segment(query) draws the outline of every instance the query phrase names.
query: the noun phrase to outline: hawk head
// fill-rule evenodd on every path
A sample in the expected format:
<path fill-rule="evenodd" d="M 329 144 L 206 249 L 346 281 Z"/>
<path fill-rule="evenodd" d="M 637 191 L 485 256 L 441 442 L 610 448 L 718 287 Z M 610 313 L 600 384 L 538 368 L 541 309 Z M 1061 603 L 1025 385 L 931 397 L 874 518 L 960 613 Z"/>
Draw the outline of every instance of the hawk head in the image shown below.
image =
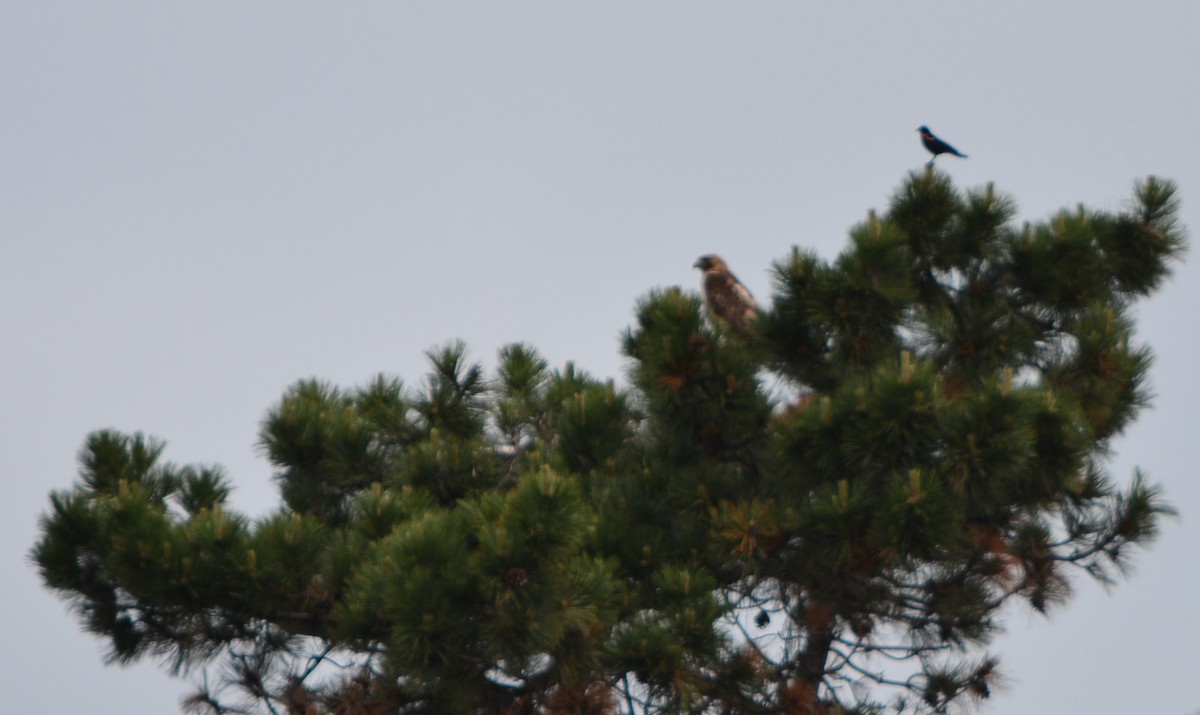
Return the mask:
<path fill-rule="evenodd" d="M 716 270 L 728 269 L 725 263 L 720 257 L 713 254 L 707 254 L 702 256 L 695 262 L 693 267 L 705 272 Z"/>

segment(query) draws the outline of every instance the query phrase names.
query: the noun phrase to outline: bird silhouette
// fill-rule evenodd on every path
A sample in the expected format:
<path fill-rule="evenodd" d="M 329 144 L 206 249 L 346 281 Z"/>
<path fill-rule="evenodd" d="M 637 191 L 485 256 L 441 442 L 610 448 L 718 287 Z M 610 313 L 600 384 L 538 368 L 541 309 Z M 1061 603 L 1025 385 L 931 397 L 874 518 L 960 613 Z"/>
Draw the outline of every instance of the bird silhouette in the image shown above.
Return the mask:
<path fill-rule="evenodd" d="M 920 134 L 923 145 L 933 156 L 926 165 L 932 166 L 937 156 L 944 153 L 948 153 L 963 158 L 967 158 L 967 156 L 933 134 L 927 126 L 922 125 L 917 130 Z"/>

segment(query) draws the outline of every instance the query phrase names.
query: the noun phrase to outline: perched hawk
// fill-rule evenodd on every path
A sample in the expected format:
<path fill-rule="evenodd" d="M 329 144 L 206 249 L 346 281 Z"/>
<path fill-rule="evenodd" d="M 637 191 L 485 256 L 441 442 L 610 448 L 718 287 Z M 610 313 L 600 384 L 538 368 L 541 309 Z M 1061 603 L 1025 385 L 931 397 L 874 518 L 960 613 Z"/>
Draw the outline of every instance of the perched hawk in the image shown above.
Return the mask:
<path fill-rule="evenodd" d="M 750 322 L 757 312 L 757 306 L 751 294 L 739 280 L 734 276 L 720 257 L 711 254 L 700 257 L 693 266 L 703 271 L 702 284 L 705 301 L 711 314 L 730 326 L 735 332 L 744 338 L 750 336 Z"/>

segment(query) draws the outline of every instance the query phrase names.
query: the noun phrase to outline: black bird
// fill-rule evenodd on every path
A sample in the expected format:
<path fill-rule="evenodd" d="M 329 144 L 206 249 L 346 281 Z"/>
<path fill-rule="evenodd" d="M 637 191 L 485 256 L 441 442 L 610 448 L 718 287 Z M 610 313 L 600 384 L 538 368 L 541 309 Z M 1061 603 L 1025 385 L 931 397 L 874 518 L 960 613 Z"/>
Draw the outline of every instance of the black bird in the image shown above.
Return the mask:
<path fill-rule="evenodd" d="M 938 155 L 947 153 L 967 159 L 967 155 L 963 154 L 947 143 L 940 139 L 931 132 L 927 126 L 922 125 L 916 130 L 920 133 L 923 146 L 934 155 L 927 164 L 931 166 Z"/>

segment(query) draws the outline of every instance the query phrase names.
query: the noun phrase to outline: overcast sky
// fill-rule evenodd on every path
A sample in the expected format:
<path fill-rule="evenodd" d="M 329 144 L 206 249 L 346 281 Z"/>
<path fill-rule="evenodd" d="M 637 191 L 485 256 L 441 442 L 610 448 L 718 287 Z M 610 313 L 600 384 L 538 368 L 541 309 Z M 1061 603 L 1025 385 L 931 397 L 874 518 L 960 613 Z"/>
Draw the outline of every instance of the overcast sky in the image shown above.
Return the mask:
<path fill-rule="evenodd" d="M 505 343 L 528 340 L 558 367 L 568 359 L 601 378 L 624 375 L 618 342 L 638 298 L 654 287 L 699 285 L 692 263 L 700 253 L 718 252 L 759 298 L 769 296 L 768 266 L 797 243 L 832 258 L 844 245 L 847 232 L 927 159 L 914 129 L 924 123 L 971 158 L 938 160 L 964 189 L 994 181 L 1031 221 L 1080 202 L 1104 210 L 1124 207 L 1135 179 L 1154 173 L 1180 183 L 1185 224 L 1200 232 L 1200 41 L 1200 2 L 827 3 L 781 2 L 302 2 L 5 0 L 0 9 L 0 477 L 4 483 L 0 607 L 5 615 L 0 663 L 7 713 L 169 713 L 190 686 L 153 666 L 105 667 L 100 642 L 84 634 L 63 603 L 44 590 L 26 558 L 50 490 L 70 487 L 84 435 L 95 429 L 141 430 L 166 440 L 171 461 L 222 464 L 236 485 L 233 506 L 257 516 L 278 506 L 269 467 L 255 449 L 258 422 L 291 382 L 314 375 L 351 387 L 382 371 L 418 381 L 428 348 L 461 337 L 489 367 Z M 1074 601 L 1047 619 L 1016 608 L 992 649 L 1002 656 L 1009 682 L 984 713 L 1195 713 L 1200 707 L 1195 647 L 1200 641 L 1200 510 L 1197 354 L 1198 272 L 1193 258 L 1140 311 L 1139 337 L 1155 349 L 1154 405 L 1117 444 L 1112 468 L 1123 481 L 1140 465 L 1181 511 L 1124 582 L 1110 592 L 1079 578 Z"/>

